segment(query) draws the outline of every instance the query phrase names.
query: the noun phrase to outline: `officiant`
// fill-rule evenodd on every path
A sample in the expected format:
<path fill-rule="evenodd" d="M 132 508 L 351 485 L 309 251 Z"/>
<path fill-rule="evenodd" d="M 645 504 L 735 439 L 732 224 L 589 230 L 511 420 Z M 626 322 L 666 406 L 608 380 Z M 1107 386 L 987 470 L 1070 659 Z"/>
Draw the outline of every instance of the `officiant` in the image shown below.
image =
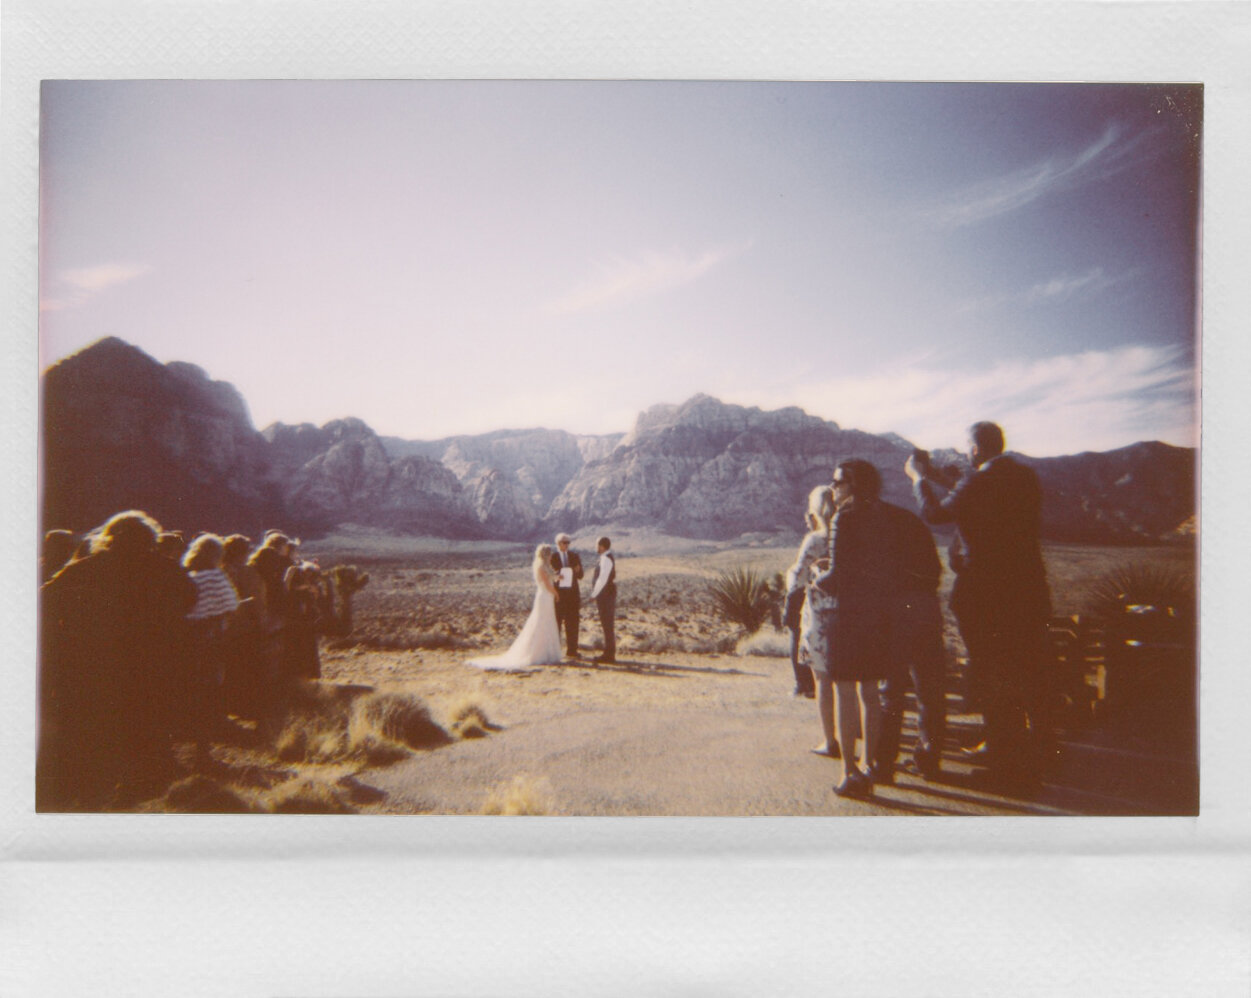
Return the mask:
<path fill-rule="evenodd" d="M 567 658 L 574 659 L 578 658 L 578 636 L 581 598 L 579 584 L 584 575 L 581 559 L 577 552 L 570 550 L 571 538 L 567 533 L 558 533 L 555 539 L 557 550 L 552 556 L 551 565 L 557 576 L 556 612 L 558 627 L 564 629 Z"/>

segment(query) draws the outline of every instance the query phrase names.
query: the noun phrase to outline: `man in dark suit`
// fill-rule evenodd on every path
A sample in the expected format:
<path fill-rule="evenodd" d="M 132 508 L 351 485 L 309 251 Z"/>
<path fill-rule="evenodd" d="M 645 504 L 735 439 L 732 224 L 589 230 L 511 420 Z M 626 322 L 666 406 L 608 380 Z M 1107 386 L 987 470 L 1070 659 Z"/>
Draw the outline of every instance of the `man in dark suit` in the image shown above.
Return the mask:
<path fill-rule="evenodd" d="M 876 783 L 893 783 L 893 772 L 901 738 L 905 688 L 910 682 L 917 702 L 917 736 L 911 764 L 925 779 L 937 779 L 941 772 L 941 749 L 946 729 L 945 700 L 945 659 L 939 591 L 942 570 L 933 535 L 918 515 L 887 503 L 880 504 L 890 523 L 888 553 L 897 572 L 891 609 L 891 671 L 879 684 L 879 699 L 882 716 L 881 730 L 871 773 Z"/>
<path fill-rule="evenodd" d="M 558 629 L 564 627 L 567 657 L 573 659 L 578 658 L 578 639 L 580 608 L 580 593 L 579 584 L 584 575 L 580 555 L 570 550 L 571 539 L 568 534 L 561 533 L 556 536 L 557 551 L 552 555 L 551 564 L 557 575 L 557 587 L 556 610 Z"/>
<path fill-rule="evenodd" d="M 1046 755 L 1052 753 L 1049 710 L 1051 702 L 1045 654 L 1046 624 L 1050 614 L 1050 599 L 1040 546 L 1041 490 L 1036 473 L 1004 452 L 1003 431 L 994 423 L 978 422 L 969 430 L 969 457 L 973 470 L 941 498 L 936 491 L 936 478 L 914 454 L 904 468 L 912 480 L 923 518 L 930 523 L 954 522 L 959 531 L 950 558 L 956 577 L 950 602 L 968 653 L 969 691 L 983 715 L 985 740 L 970 756 L 986 764 L 997 777 L 1009 782 L 1036 781 Z"/>
<path fill-rule="evenodd" d="M 607 536 L 599 538 L 597 545 L 598 561 L 593 575 L 591 596 L 595 600 L 603 635 L 603 654 L 595 661 L 605 663 L 615 663 L 615 607 L 617 591 L 615 580 L 615 558 L 611 550 L 611 541 Z"/>

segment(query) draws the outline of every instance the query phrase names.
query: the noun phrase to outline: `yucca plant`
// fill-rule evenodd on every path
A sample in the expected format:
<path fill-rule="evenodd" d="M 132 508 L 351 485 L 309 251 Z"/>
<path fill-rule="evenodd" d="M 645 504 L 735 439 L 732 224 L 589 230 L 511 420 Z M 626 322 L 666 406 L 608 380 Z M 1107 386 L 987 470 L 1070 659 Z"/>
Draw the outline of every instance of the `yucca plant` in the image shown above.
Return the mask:
<path fill-rule="evenodd" d="M 1154 607 L 1164 612 L 1172 609 L 1175 614 L 1187 613 L 1194 606 L 1194 585 L 1190 575 L 1177 568 L 1142 562 L 1136 562 L 1120 566 L 1096 578 L 1088 587 L 1086 603 L 1092 612 L 1111 617 L 1126 612 L 1126 608 L 1131 606 Z"/>
<path fill-rule="evenodd" d="M 1195 609 L 1195 588 L 1192 575 L 1178 568 L 1142 562 L 1136 562 L 1120 566 L 1095 579 L 1088 588 L 1086 602 L 1090 611 L 1111 620 L 1122 618 L 1127 614 L 1155 613 L 1184 621 L 1193 621 Z"/>
<path fill-rule="evenodd" d="M 709 583 L 709 592 L 717 610 L 724 618 L 743 627 L 748 634 L 756 633 L 766 620 L 774 616 L 777 610 L 778 592 L 773 580 L 757 570 L 741 566 L 721 573 Z"/>

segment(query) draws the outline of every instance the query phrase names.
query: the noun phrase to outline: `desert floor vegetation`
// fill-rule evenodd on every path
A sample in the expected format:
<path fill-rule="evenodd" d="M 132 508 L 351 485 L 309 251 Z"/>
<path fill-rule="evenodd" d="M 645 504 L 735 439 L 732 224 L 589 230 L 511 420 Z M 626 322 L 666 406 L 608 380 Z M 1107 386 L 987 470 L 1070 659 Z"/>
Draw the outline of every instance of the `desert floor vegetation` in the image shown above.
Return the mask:
<path fill-rule="evenodd" d="M 533 816 L 550 814 L 554 806 L 551 785 L 545 778 L 533 778 L 528 774 L 517 774 L 512 780 L 491 789 L 488 793 L 481 809 L 483 815 L 526 815 Z"/>
<path fill-rule="evenodd" d="M 727 619 L 710 594 L 710 583 L 740 568 L 768 580 L 787 569 L 796 544 L 657 543 L 637 554 L 623 538 L 618 549 L 617 664 L 594 663 L 601 637 L 593 602 L 582 605 L 581 660 L 510 673 L 484 672 L 464 664 L 473 654 L 505 650 L 526 618 L 533 598 L 528 545 L 466 544 L 358 533 L 305 543 L 323 565 L 349 560 L 371 579 L 356 596 L 354 632 L 322 639 L 322 680 L 307 684 L 278 729 L 213 745 L 210 761 L 140 808 L 146 810 L 276 813 L 597 814 L 834 814 L 822 764 L 806 752 L 818 732 L 810 701 L 791 701 L 787 635 L 767 619 L 751 634 Z M 1165 580 L 1194 579 L 1193 548 L 1101 548 L 1050 544 L 1045 552 L 1057 615 L 1089 613 L 1117 571 L 1142 577 L 1144 563 Z M 948 614 L 946 635 L 953 672 L 963 653 L 954 621 Z M 786 779 L 811 787 L 811 797 L 763 789 Z M 950 708 L 959 732 L 959 679 L 952 675 Z M 785 744 L 785 759 L 773 759 L 761 746 L 768 738 Z"/>

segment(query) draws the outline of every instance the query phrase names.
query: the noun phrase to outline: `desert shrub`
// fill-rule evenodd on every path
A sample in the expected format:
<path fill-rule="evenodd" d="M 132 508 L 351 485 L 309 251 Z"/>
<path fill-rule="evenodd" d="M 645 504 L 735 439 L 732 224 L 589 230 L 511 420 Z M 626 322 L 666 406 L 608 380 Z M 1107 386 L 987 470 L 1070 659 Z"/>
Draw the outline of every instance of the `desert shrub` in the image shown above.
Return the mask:
<path fill-rule="evenodd" d="M 274 788 L 265 799 L 265 805 L 274 813 L 303 814 L 350 814 L 358 812 L 348 798 L 348 794 L 334 783 L 313 774 L 303 774 Z"/>
<path fill-rule="evenodd" d="M 748 655 L 789 658 L 790 654 L 790 637 L 788 632 L 762 629 L 739 640 L 735 647 L 735 653 L 741 656 Z"/>
<path fill-rule="evenodd" d="M 351 729 L 358 738 L 377 732 L 390 741 L 413 748 L 431 748 L 446 744 L 451 740 L 446 731 L 434 721 L 426 705 L 414 695 L 391 691 L 372 693 L 356 705 L 356 723 Z"/>
<path fill-rule="evenodd" d="M 773 579 L 754 568 L 741 566 L 721 573 L 708 584 L 710 595 L 717 612 L 726 619 L 741 626 L 749 634 L 754 633 L 777 613 L 778 592 Z"/>
<path fill-rule="evenodd" d="M 284 762 L 323 763 L 343 759 L 347 754 L 348 743 L 346 726 L 348 718 L 336 718 L 323 715 L 291 715 L 275 739 L 274 747 L 276 756 Z"/>
<path fill-rule="evenodd" d="M 687 644 L 687 651 L 692 654 L 712 655 L 733 653 L 736 647 L 736 638 L 732 635 L 724 635 L 720 637 L 708 637 L 689 640 Z"/>
<path fill-rule="evenodd" d="M 368 687 L 339 687 L 324 684 L 310 684 L 290 707 L 285 721 L 274 741 L 275 754 L 283 761 L 322 764 L 350 760 L 383 766 L 405 757 L 410 748 L 429 748 L 448 743 L 451 738 L 432 718 L 426 705 L 415 696 L 393 691 L 377 692 Z"/>
<path fill-rule="evenodd" d="M 1094 580 L 1087 589 L 1085 603 L 1088 611 L 1112 619 L 1123 617 L 1131 607 L 1154 608 L 1157 612 L 1186 621 L 1194 620 L 1196 596 L 1193 575 L 1177 567 L 1143 562 L 1136 562 L 1117 567 Z"/>
<path fill-rule="evenodd" d="M 464 701 L 453 708 L 450 712 L 451 721 L 450 725 L 451 733 L 458 738 L 467 739 L 484 737 L 491 731 L 500 730 L 500 726 L 491 722 L 482 707 L 471 701 Z"/>
<path fill-rule="evenodd" d="M 523 774 L 515 777 L 511 782 L 497 786 L 490 791 L 481 809 L 481 814 L 492 815 L 545 815 L 550 813 L 554 806 L 550 785 L 545 778 L 535 779 Z"/>
<path fill-rule="evenodd" d="M 162 810 L 189 813 L 247 813 L 253 810 L 249 802 L 233 790 L 202 774 L 195 774 L 173 784 L 167 789 L 162 802 Z"/>

